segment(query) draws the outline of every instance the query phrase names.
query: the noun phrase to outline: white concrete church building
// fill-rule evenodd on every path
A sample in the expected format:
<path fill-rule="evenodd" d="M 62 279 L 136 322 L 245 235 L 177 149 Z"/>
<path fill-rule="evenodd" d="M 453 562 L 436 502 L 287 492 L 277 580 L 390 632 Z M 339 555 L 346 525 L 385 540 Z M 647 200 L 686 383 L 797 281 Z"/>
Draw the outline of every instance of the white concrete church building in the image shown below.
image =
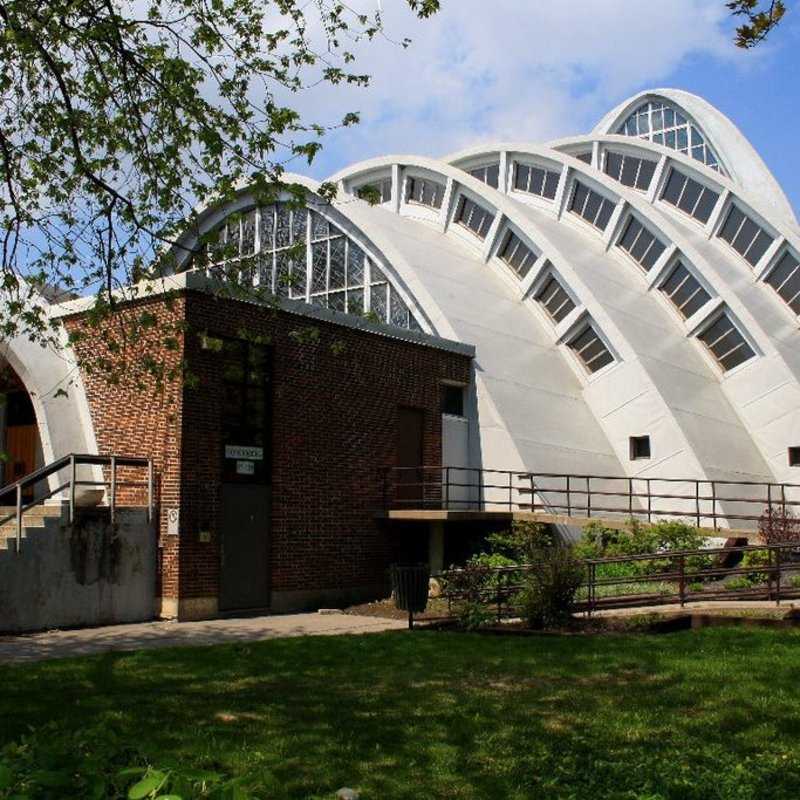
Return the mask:
<path fill-rule="evenodd" d="M 475 398 L 467 456 L 469 464 L 544 472 L 790 483 L 800 477 L 800 228 L 786 196 L 755 150 L 727 117 L 699 97 L 681 90 L 642 91 L 607 114 L 591 133 L 543 144 L 505 142 L 471 149 L 440 160 L 409 156 L 378 158 L 351 166 L 332 177 L 341 190 L 330 214 L 338 226 L 367 242 L 390 285 L 390 296 L 372 294 L 372 309 L 387 321 L 475 345 Z M 306 301 L 345 311 L 348 293 L 303 286 Z M 377 186 L 382 200 L 376 207 L 357 199 L 364 185 Z"/>
<path fill-rule="evenodd" d="M 306 208 L 293 208 L 289 194 L 262 208 L 245 186 L 232 202 L 201 213 L 199 232 L 218 234 L 249 268 L 240 273 L 280 297 L 283 317 L 276 319 L 254 301 L 212 302 L 209 276 L 187 257 L 164 283 L 180 294 L 188 332 L 180 345 L 205 377 L 201 394 L 181 389 L 177 431 L 170 435 L 147 396 L 121 393 L 92 376 L 74 375 L 67 344 L 59 354 L 38 349 L 22 338 L 6 343 L 5 357 L 18 379 L 19 409 L 2 427 L 13 470 L 6 469 L 6 484 L 70 453 L 135 456 L 150 461 L 149 509 L 157 506 L 163 567 L 156 592 L 179 617 L 242 608 L 298 608 L 342 595 L 379 596 L 396 541 L 384 523 L 393 519 L 422 522 L 433 507 L 451 521 L 450 510 L 530 509 L 584 517 L 631 513 L 686 517 L 706 526 L 752 529 L 767 502 L 800 507 L 800 228 L 786 196 L 753 147 L 730 120 L 699 97 L 674 89 L 643 91 L 609 112 L 590 134 L 539 144 L 511 141 L 475 148 L 441 159 L 394 155 L 358 163 L 330 177 L 339 190 L 333 202 L 321 198 L 318 183 L 300 175 L 284 176 L 308 189 Z M 324 339 L 348 338 L 351 355 L 335 360 L 303 351 L 288 333 L 301 318 L 316 320 Z M 92 298 L 49 303 L 40 299 L 69 331 L 80 324 Z M 275 336 L 267 349 L 236 339 L 239 317 Z M 400 491 L 382 495 L 375 475 L 392 468 Z M 144 295 L 154 314 L 173 314 L 155 290 Z M 207 350 L 195 333 L 204 327 L 219 338 L 221 350 Z M 411 489 L 396 468 L 433 485 Z M 197 229 L 181 242 L 183 255 L 195 249 Z M 89 458 L 97 482 L 104 480 L 99 462 Z M 51 468 L 48 479 L 54 492 L 60 480 Z M 71 390 L 58 391 L 71 375 Z"/>

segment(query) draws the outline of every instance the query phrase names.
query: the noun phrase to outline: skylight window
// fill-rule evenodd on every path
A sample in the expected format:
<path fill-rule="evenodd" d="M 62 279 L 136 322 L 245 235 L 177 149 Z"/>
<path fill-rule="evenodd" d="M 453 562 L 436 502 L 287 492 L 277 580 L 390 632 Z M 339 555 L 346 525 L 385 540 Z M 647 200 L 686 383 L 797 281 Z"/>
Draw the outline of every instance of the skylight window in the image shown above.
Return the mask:
<path fill-rule="evenodd" d="M 698 338 L 703 342 L 722 369 L 727 372 L 755 356 L 755 352 L 729 317 L 727 313 L 723 313 L 713 324 L 700 334 Z"/>
<path fill-rule="evenodd" d="M 518 275 L 520 278 L 525 277 L 538 258 L 513 232 L 509 231 L 503 244 L 498 253 L 499 258 L 509 265 Z"/>
<path fill-rule="evenodd" d="M 407 194 L 406 198 L 407 202 L 428 206 L 435 209 L 440 209 L 442 204 L 444 193 L 444 185 L 429 179 L 410 177 L 407 180 Z"/>
<path fill-rule="evenodd" d="M 672 303 L 684 319 L 688 319 L 710 300 L 710 296 L 697 279 L 682 263 L 678 262 L 667 278 L 660 286 L 660 290 Z"/>
<path fill-rule="evenodd" d="M 624 154 L 607 151 L 605 159 L 604 170 L 607 175 L 629 187 L 644 191 L 648 189 L 656 168 L 656 162 Z"/>
<path fill-rule="evenodd" d="M 720 230 L 718 236 L 730 244 L 751 266 L 755 266 L 773 242 L 773 237 L 769 235 L 756 223 L 733 204 L 724 223 Z"/>
<path fill-rule="evenodd" d="M 689 122 L 685 116 L 675 108 L 662 101 L 650 101 L 643 104 L 633 111 L 617 131 L 618 134 L 642 138 L 690 156 L 717 171 L 724 172 L 714 151 L 698 128 Z"/>
<path fill-rule="evenodd" d="M 484 240 L 494 220 L 494 214 L 483 208 L 466 197 L 462 195 L 457 208 L 455 216 L 455 222 L 468 229 L 481 239 Z"/>
<path fill-rule="evenodd" d="M 551 200 L 555 198 L 560 178 L 560 173 L 533 166 L 517 163 L 514 172 L 514 189 L 520 191 L 546 198 Z"/>
<path fill-rule="evenodd" d="M 381 198 L 379 201 L 381 204 L 390 202 L 392 193 L 392 179 L 389 177 L 376 181 L 374 181 L 363 184 L 355 189 L 355 195 L 366 201 L 371 202 L 375 199 Z"/>
<path fill-rule="evenodd" d="M 550 317 L 555 323 L 559 323 L 565 318 L 574 310 L 576 306 L 573 300 L 559 282 L 554 275 L 550 275 L 536 295 L 535 298 L 542 306 Z"/>
<path fill-rule="evenodd" d="M 469 174 L 493 188 L 498 188 L 499 184 L 499 162 L 480 166 L 469 170 Z"/>
<path fill-rule="evenodd" d="M 795 314 L 800 314 L 800 262 L 792 253 L 787 251 L 767 277 L 766 281 L 789 306 Z"/>
<path fill-rule="evenodd" d="M 576 182 L 570 207 L 571 211 L 602 231 L 606 229 L 616 204 L 579 182 Z"/>
<path fill-rule="evenodd" d="M 636 217 L 631 217 L 624 232 L 617 245 L 624 250 L 648 272 L 666 249 L 664 244 L 642 225 Z"/>
<path fill-rule="evenodd" d="M 613 356 L 591 323 L 568 343 L 568 347 L 573 350 L 588 372 L 594 374 L 604 367 L 614 362 Z"/>
<path fill-rule="evenodd" d="M 708 221 L 719 198 L 719 194 L 673 168 L 662 194 L 662 199 L 704 224 Z"/>

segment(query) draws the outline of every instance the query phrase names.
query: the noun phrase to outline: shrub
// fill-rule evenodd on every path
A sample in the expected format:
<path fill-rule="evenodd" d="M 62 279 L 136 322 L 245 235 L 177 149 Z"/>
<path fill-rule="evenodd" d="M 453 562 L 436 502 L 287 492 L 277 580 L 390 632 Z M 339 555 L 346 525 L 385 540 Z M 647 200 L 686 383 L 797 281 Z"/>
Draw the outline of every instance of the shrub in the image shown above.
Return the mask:
<path fill-rule="evenodd" d="M 747 576 L 736 576 L 725 581 L 725 588 L 731 590 L 739 590 L 751 588 L 752 584 Z"/>
<path fill-rule="evenodd" d="M 519 597 L 525 619 L 530 627 L 536 629 L 559 626 L 571 620 L 577 592 L 584 580 L 584 566 L 581 560 L 577 558 L 572 548 L 564 545 L 542 549 L 537 555 L 535 566 L 525 577 L 525 586 Z"/>
<path fill-rule="evenodd" d="M 745 551 L 740 567 L 743 569 L 752 569 L 752 571 L 743 576 L 748 581 L 749 585 L 754 585 L 766 583 L 770 575 L 766 572 L 760 571 L 756 568 L 766 566 L 770 564 L 770 556 L 768 551 L 764 550 Z"/>
<path fill-rule="evenodd" d="M 557 536 L 550 527 L 542 523 L 527 521 L 514 521 L 510 530 L 503 532 L 489 535 L 486 540 L 490 547 L 490 554 L 507 558 L 511 563 L 516 564 L 530 563 L 542 549 L 552 547 L 560 543 Z"/>
<path fill-rule="evenodd" d="M 636 520 L 630 520 L 624 530 L 613 529 L 596 522 L 586 526 L 581 540 L 576 547 L 576 554 L 582 558 L 596 558 L 653 554 L 665 554 L 673 551 L 701 549 L 706 537 L 696 528 L 680 520 L 663 520 L 647 526 Z M 668 571 L 674 567 L 672 559 L 662 557 L 621 564 L 606 564 L 599 568 L 598 577 L 636 577 Z M 711 556 L 689 556 L 686 562 L 687 570 L 696 571 L 709 568 L 713 562 Z"/>
<path fill-rule="evenodd" d="M 472 630 L 486 623 L 492 616 L 488 608 L 492 581 L 497 574 L 491 567 L 484 564 L 470 563 L 463 568 L 450 570 L 439 577 L 443 593 L 452 598 L 453 609 L 461 627 Z"/>
<path fill-rule="evenodd" d="M 800 518 L 796 517 L 791 510 L 776 506 L 772 506 L 764 510 L 759 520 L 759 533 L 765 543 L 771 544 L 797 543 L 800 547 Z"/>

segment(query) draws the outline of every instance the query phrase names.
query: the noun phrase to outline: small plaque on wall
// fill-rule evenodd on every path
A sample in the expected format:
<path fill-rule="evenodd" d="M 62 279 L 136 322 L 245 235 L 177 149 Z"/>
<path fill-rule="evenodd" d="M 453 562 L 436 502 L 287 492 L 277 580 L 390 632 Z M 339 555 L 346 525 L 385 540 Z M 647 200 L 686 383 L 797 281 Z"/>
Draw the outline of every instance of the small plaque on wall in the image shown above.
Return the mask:
<path fill-rule="evenodd" d="M 244 461 L 240 460 L 236 462 L 236 470 L 237 474 L 242 475 L 255 475 L 255 464 L 251 461 Z"/>
<path fill-rule="evenodd" d="M 179 536 L 179 508 L 171 508 L 167 510 L 167 534 L 171 536 Z"/>
<path fill-rule="evenodd" d="M 264 457 L 264 451 L 262 447 L 250 446 L 225 445 L 225 458 L 234 460 L 239 459 L 245 459 L 261 461 Z"/>

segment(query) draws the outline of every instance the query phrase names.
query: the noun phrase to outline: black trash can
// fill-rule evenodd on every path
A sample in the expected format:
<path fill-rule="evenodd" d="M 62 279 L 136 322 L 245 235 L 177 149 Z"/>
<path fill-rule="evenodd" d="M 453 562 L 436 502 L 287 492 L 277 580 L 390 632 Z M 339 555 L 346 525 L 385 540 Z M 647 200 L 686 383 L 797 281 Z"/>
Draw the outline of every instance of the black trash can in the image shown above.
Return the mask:
<path fill-rule="evenodd" d="M 413 614 L 424 612 L 427 606 L 430 577 L 430 566 L 426 563 L 421 564 L 393 565 L 391 569 L 392 587 L 395 599 L 395 604 L 398 609 L 408 611 L 409 617 L 409 628 L 413 628 Z"/>

